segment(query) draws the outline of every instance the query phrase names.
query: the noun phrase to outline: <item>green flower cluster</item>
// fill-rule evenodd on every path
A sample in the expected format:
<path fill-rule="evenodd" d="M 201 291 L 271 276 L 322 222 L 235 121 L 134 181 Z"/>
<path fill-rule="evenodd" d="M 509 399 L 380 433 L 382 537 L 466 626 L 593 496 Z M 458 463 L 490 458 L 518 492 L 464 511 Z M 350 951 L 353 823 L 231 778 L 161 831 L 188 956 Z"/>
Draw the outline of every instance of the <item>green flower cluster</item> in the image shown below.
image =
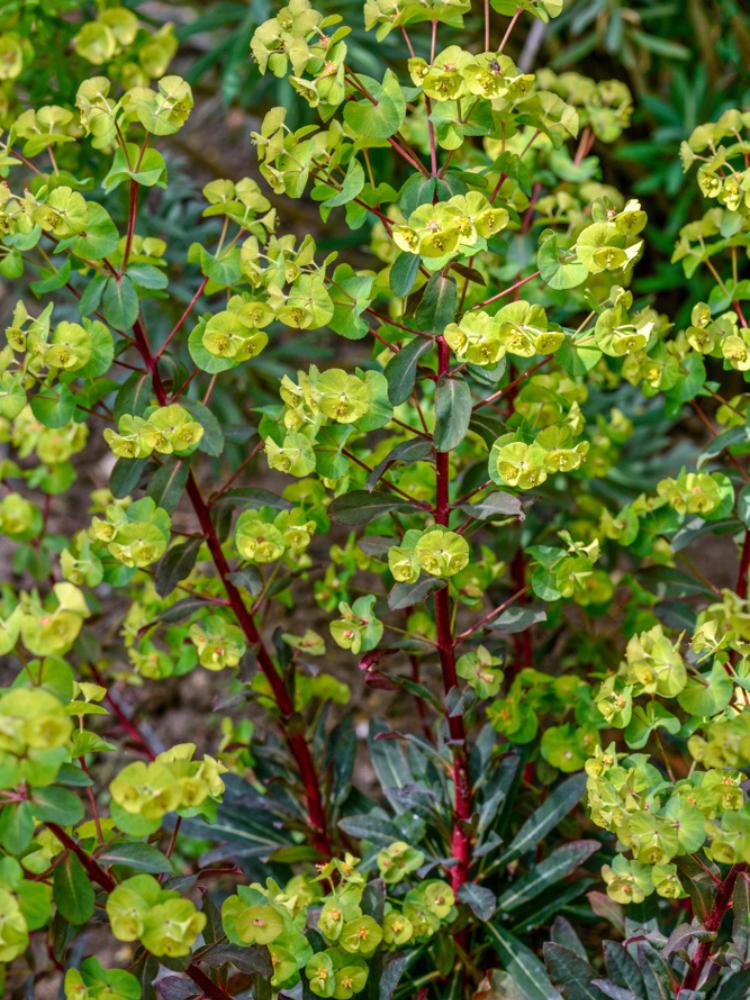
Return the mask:
<path fill-rule="evenodd" d="M 84 621 L 91 613 L 82 592 L 69 582 L 55 583 L 48 595 L 43 600 L 37 591 L 9 594 L 0 609 L 0 654 L 5 654 L 14 648 L 19 639 L 30 653 L 35 656 L 59 655 L 68 652 L 78 636 Z"/>
<path fill-rule="evenodd" d="M 122 829 L 139 833 L 142 827 L 157 829 L 163 816 L 171 812 L 204 811 L 220 800 L 225 789 L 220 775 L 227 770 L 220 762 L 207 755 L 200 761 L 192 759 L 196 748 L 191 742 L 177 745 L 158 755 L 151 763 L 135 762 L 126 767 L 109 783 L 113 802 L 112 816 Z M 145 824 L 134 822 L 135 816 Z"/>
<path fill-rule="evenodd" d="M 155 451 L 159 454 L 185 456 L 190 454 L 198 447 L 205 430 L 185 407 L 177 404 L 154 408 L 145 418 L 124 413 L 120 418 L 117 432 L 109 428 L 104 429 L 103 436 L 117 458 L 140 459 L 148 457 Z"/>
<path fill-rule="evenodd" d="M 152 875 L 140 874 L 129 878 L 120 883 L 107 897 L 106 910 L 112 933 L 118 940 L 127 942 L 138 941 L 150 952 L 157 957 L 179 958 L 190 954 L 195 941 L 206 925 L 206 915 L 198 911 L 193 903 L 175 890 L 166 890 Z"/>
<path fill-rule="evenodd" d="M 137 501 L 111 504 L 106 509 L 104 518 L 94 517 L 88 532 L 92 539 L 103 544 L 112 557 L 128 568 L 142 568 L 158 560 L 167 549 L 171 535 L 171 519 L 166 510 L 157 506 L 150 496 Z"/>
<path fill-rule="evenodd" d="M 541 306 L 519 301 L 503 307 L 493 316 L 481 310 L 464 314 L 460 322 L 449 324 L 444 333 L 446 341 L 458 358 L 474 364 L 483 365 L 494 365 L 507 354 L 528 358 L 538 354 L 552 354 L 563 345 L 565 338 L 563 330 L 550 329 L 545 311 Z"/>
<path fill-rule="evenodd" d="M 244 511 L 237 520 L 235 528 L 235 544 L 241 557 L 251 563 L 264 563 L 276 561 L 287 555 L 296 561 L 300 559 L 310 544 L 317 526 L 314 518 L 309 517 L 305 510 L 299 507 L 289 510 L 275 510 L 269 507 L 262 507 L 256 510 Z"/>
<path fill-rule="evenodd" d="M 299 372 L 297 384 L 285 375 L 281 383 L 281 397 L 285 405 L 281 414 L 281 421 L 268 419 L 263 425 L 265 436 L 265 451 L 270 468 L 301 478 L 315 471 L 326 481 L 344 478 L 349 465 L 343 452 L 351 440 L 359 434 L 385 426 L 391 418 L 392 408 L 388 401 L 386 380 L 382 373 L 372 370 L 350 374 L 341 369 L 330 369 L 322 373 L 313 365 L 308 373 Z"/>
<path fill-rule="evenodd" d="M 265 945 L 270 951 L 274 971 L 272 986 L 292 989 L 304 976 L 314 996 L 346 1000 L 363 992 L 370 974 L 369 962 L 383 949 L 393 950 L 412 942 L 425 943 L 442 925 L 450 923 L 456 915 L 454 894 L 450 886 L 438 879 L 426 879 L 413 888 L 393 889 L 394 898 L 386 901 L 382 915 L 377 918 L 364 910 L 367 880 L 356 857 L 350 855 L 321 865 L 315 878 L 293 877 L 283 889 L 270 878 L 264 888 L 259 883 L 237 889 L 237 894 L 229 897 L 222 906 L 222 922 L 229 941 L 244 945 Z M 377 861 L 385 882 L 394 888 L 422 865 L 425 856 L 399 841 L 380 852 Z M 311 919 L 326 948 L 316 951 L 304 933 Z"/>
<path fill-rule="evenodd" d="M 69 757 L 69 742 L 74 727 L 64 704 L 53 694 L 46 690 L 20 687 L 0 695 L 0 788 L 14 788 L 23 781 L 35 787 L 47 785 L 54 781 L 61 766 Z"/>
<path fill-rule="evenodd" d="M 500 231 L 508 224 L 509 216 L 506 209 L 492 206 L 480 192 L 473 191 L 466 195 L 457 195 L 445 202 L 420 205 L 409 217 L 405 225 L 394 226 L 392 235 L 396 246 L 404 252 L 415 254 L 426 260 L 430 268 L 437 269 L 443 266 L 455 255 L 471 255 L 486 249 L 488 239 Z"/>
<path fill-rule="evenodd" d="M 669 899 L 687 895 L 679 877 L 675 859 L 703 850 L 708 858 L 721 862 L 734 863 L 750 860 L 749 812 L 745 805 L 741 773 L 724 769 L 696 770 L 689 777 L 670 783 L 664 781 L 658 769 L 650 764 L 646 754 L 619 755 L 612 744 L 605 752 L 600 750 L 586 763 L 588 801 L 594 823 L 617 834 L 620 845 L 631 852 L 632 859 L 620 853 L 603 872 L 609 895 L 618 902 L 639 902 L 653 892 Z"/>
<path fill-rule="evenodd" d="M 457 533 L 439 525 L 420 531 L 413 529 L 406 532 L 400 545 L 388 549 L 388 565 L 396 582 L 410 583 L 415 582 L 422 571 L 440 579 L 452 578 L 469 564 L 470 550 L 467 540 Z"/>

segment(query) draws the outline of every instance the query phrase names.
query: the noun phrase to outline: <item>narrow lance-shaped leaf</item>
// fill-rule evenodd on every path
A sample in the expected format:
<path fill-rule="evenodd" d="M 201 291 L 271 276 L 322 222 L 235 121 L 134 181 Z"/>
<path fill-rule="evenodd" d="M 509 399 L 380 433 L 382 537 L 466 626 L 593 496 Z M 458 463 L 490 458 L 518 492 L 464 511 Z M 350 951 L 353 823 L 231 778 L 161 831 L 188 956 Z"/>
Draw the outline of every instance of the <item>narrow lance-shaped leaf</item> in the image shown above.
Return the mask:
<path fill-rule="evenodd" d="M 472 400 L 470 390 L 466 382 L 461 379 L 450 378 L 443 380 L 438 384 L 435 401 L 436 415 L 434 441 L 438 451 L 447 452 L 457 447 L 465 438 L 470 422 L 472 410 Z"/>
<path fill-rule="evenodd" d="M 388 397 L 391 404 L 395 406 L 404 403 L 412 393 L 415 383 L 417 368 L 420 359 L 433 345 L 433 340 L 417 337 L 402 348 L 389 362 L 385 370 L 385 375 L 388 386 Z"/>

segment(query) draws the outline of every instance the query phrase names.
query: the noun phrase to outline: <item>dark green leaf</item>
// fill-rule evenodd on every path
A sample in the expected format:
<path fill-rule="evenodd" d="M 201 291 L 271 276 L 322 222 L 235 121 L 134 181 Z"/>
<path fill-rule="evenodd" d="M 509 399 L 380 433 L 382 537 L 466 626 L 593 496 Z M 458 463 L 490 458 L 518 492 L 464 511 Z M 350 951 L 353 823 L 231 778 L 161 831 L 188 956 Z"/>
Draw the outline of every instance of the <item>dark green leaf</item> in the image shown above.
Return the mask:
<path fill-rule="evenodd" d="M 63 857 L 55 869 L 53 883 L 53 897 L 59 912 L 69 922 L 76 925 L 85 924 L 92 916 L 94 911 L 95 893 L 84 867 L 75 854 L 69 851 Z"/>
<path fill-rule="evenodd" d="M 507 516 L 515 516 L 522 520 L 524 516 L 520 498 L 502 491 L 494 491 L 474 503 L 461 504 L 460 510 L 477 519 L 484 520 L 491 518 Z"/>
<path fill-rule="evenodd" d="M 750 994 L 750 969 L 744 969 L 736 972 L 723 981 L 713 996 L 713 1000 L 746 1000 Z"/>
<path fill-rule="evenodd" d="M 229 490 L 221 495 L 212 505 L 216 507 L 234 507 L 258 509 L 267 506 L 271 507 L 277 510 L 290 510 L 293 506 L 290 502 L 266 489 L 258 487 L 249 487 Z"/>
<path fill-rule="evenodd" d="M 496 924 L 488 924 L 486 929 L 490 943 L 499 956 L 501 965 L 509 974 L 520 991 L 525 1000 L 562 1000 L 560 993 L 553 987 L 541 962 L 531 951 L 509 932 Z"/>
<path fill-rule="evenodd" d="M 181 621 L 188 617 L 197 611 L 209 607 L 205 599 L 198 597 L 188 597 L 177 602 L 166 609 L 158 616 L 158 620 L 167 623 L 171 623 Z"/>
<path fill-rule="evenodd" d="M 489 626 L 492 630 L 506 634 L 515 634 L 525 631 L 537 623 L 546 621 L 546 613 L 543 609 L 526 606 L 516 606 L 507 609 Z"/>
<path fill-rule="evenodd" d="M 543 803 L 522 826 L 511 843 L 504 857 L 506 863 L 508 858 L 517 856 L 535 847 L 557 823 L 577 805 L 585 790 L 586 778 L 582 773 L 570 777 L 557 786 Z"/>
<path fill-rule="evenodd" d="M 468 905 L 478 920 L 485 922 L 491 918 L 497 907 L 497 901 L 494 893 L 487 888 L 468 881 L 460 887 L 457 894 L 459 899 Z"/>
<path fill-rule="evenodd" d="M 86 284 L 78 304 L 79 312 L 81 316 L 88 316 L 97 309 L 100 303 L 106 282 L 106 276 L 96 274 L 87 279 Z"/>
<path fill-rule="evenodd" d="M 432 202 L 436 188 L 435 177 L 425 177 L 420 173 L 415 172 L 408 179 L 401 188 L 398 205 L 407 218 L 420 205 Z"/>
<path fill-rule="evenodd" d="M 555 918 L 550 928 L 550 937 L 553 942 L 567 948 L 585 959 L 587 955 L 585 946 L 572 925 L 569 920 L 558 914 Z"/>
<path fill-rule="evenodd" d="M 388 397 L 391 404 L 395 406 L 405 402 L 409 398 L 414 387 L 419 360 L 433 345 L 433 340 L 417 337 L 402 348 L 389 362 L 385 369 L 385 375 L 388 386 Z"/>
<path fill-rule="evenodd" d="M 378 1000 L 392 1000 L 397 987 L 409 963 L 409 958 L 405 955 L 396 953 L 387 957 L 384 961 L 379 985 Z"/>
<path fill-rule="evenodd" d="M 165 271 L 153 265 L 147 264 L 132 264 L 128 268 L 126 273 L 135 286 L 149 290 L 162 290 L 168 287 L 169 283 L 169 276 Z"/>
<path fill-rule="evenodd" d="M 83 819 L 84 811 L 82 804 L 77 794 L 64 788 L 52 786 L 35 789 L 33 795 L 33 811 L 36 818 L 42 822 L 52 822 L 65 826 L 71 826 L 77 824 Z"/>
<path fill-rule="evenodd" d="M 750 482 L 744 485 L 737 498 L 737 513 L 739 518 L 746 527 L 750 528 Z"/>
<path fill-rule="evenodd" d="M 170 548 L 159 561 L 156 567 L 154 575 L 154 585 L 159 596 L 164 597 L 168 596 L 180 582 L 188 576 L 194 567 L 203 539 L 199 538 L 191 538 Z"/>
<path fill-rule="evenodd" d="M 109 323 L 118 330 L 127 331 L 132 327 L 138 317 L 139 303 L 137 294 L 129 277 L 126 275 L 119 279 L 112 277 L 107 280 L 102 297 L 102 312 Z"/>
<path fill-rule="evenodd" d="M 750 877 L 746 872 L 742 872 L 738 877 L 732 897 L 733 909 L 732 941 L 741 960 L 746 962 L 750 957 Z"/>
<path fill-rule="evenodd" d="M 248 566 L 244 568 L 228 574 L 228 579 L 238 587 L 244 589 L 252 596 L 256 596 L 261 593 L 263 586 L 263 579 L 257 568 L 253 566 Z"/>
<path fill-rule="evenodd" d="M 408 295 L 413 287 L 419 270 L 420 256 L 405 252 L 401 252 L 391 267 L 389 280 L 391 289 L 396 296 L 403 297 Z"/>
<path fill-rule="evenodd" d="M 147 843 L 128 842 L 109 847 L 105 854 L 100 856 L 99 860 L 109 866 L 121 866 L 135 872 L 158 874 L 173 874 L 173 866 L 170 860 L 154 846 Z"/>
<path fill-rule="evenodd" d="M 702 450 L 697 462 L 697 468 L 701 468 L 707 463 L 718 456 L 726 449 L 738 444 L 743 444 L 750 440 L 750 427 L 744 426 L 731 428 L 718 435 Z"/>
<path fill-rule="evenodd" d="M 637 950 L 639 958 L 639 966 L 642 972 L 646 996 L 646 1000 L 672 1000 L 674 993 L 672 989 L 670 970 L 657 953 L 650 945 L 639 943 Z"/>
<path fill-rule="evenodd" d="M 395 824 L 381 816 L 369 814 L 347 816 L 339 821 L 338 826 L 347 834 L 358 839 L 369 841 L 379 846 L 387 846 L 399 839 L 399 831 Z"/>
<path fill-rule="evenodd" d="M 350 789 L 357 747 L 357 741 L 351 715 L 347 715 L 331 732 L 328 741 L 326 756 L 327 765 L 331 773 L 331 799 L 334 805 L 342 803 L 346 798 Z"/>
<path fill-rule="evenodd" d="M 561 986 L 565 991 L 565 1000 L 602 1000 L 602 993 L 590 984 L 597 974 L 587 961 L 573 951 L 553 942 L 545 942 L 543 949 L 544 959 L 553 981 Z"/>
<path fill-rule="evenodd" d="M 415 316 L 416 322 L 419 329 L 432 331 L 438 334 L 442 333 L 447 325 L 455 320 L 458 304 L 457 286 L 454 279 L 437 272 L 430 279 L 426 286 Z"/>
<path fill-rule="evenodd" d="M 153 395 L 153 391 L 151 379 L 148 374 L 133 373 L 123 384 L 116 397 L 114 409 L 114 417 L 118 421 L 123 414 L 130 414 L 138 416 L 142 416 L 149 404 Z"/>
<path fill-rule="evenodd" d="M 370 916 L 379 923 L 383 922 L 386 895 L 386 887 L 384 881 L 380 878 L 371 880 L 367 883 L 362 893 L 361 906 L 362 910 L 365 915 Z"/>
<path fill-rule="evenodd" d="M 435 396 L 435 406 L 436 414 L 434 440 L 438 452 L 449 452 L 462 443 L 466 436 L 472 412 L 472 401 L 470 389 L 463 379 L 450 378 L 439 381 Z"/>
<path fill-rule="evenodd" d="M 32 839 L 34 828 L 34 822 L 30 802 L 21 802 L 4 806 L 0 813 L 0 843 L 10 854 L 21 855 Z"/>
<path fill-rule="evenodd" d="M 611 1000 L 641 1000 L 640 996 L 635 994 L 629 990 L 616 985 L 609 980 L 593 979 L 590 984 L 597 988 L 602 993 Z"/>
<path fill-rule="evenodd" d="M 394 792 L 407 786 L 414 781 L 399 740 L 378 738 L 390 733 L 387 726 L 376 720 L 371 723 L 368 742 L 372 764 L 383 792 L 397 813 L 403 812 L 403 805 Z"/>
<path fill-rule="evenodd" d="M 93 785 L 93 779 L 80 767 L 70 763 L 63 763 L 56 777 L 56 783 L 72 787 L 89 787 Z"/>
<path fill-rule="evenodd" d="M 556 883 L 570 875 L 589 857 L 600 847 L 597 840 L 580 840 L 562 845 L 520 878 L 497 899 L 498 907 L 505 911 L 511 911 L 523 905 Z"/>
<path fill-rule="evenodd" d="M 409 464 L 426 459 L 432 454 L 432 447 L 431 442 L 423 438 L 415 438 L 400 444 L 393 448 L 383 460 L 374 468 L 367 481 L 368 489 L 373 490 L 383 475 L 392 464 L 399 462 Z"/>
<path fill-rule="evenodd" d="M 184 491 L 189 472 L 189 466 L 186 460 L 176 459 L 178 460 L 168 460 L 161 466 L 150 480 L 146 492 L 154 500 L 157 505 L 170 512 L 176 507 Z"/>
<path fill-rule="evenodd" d="M 146 459 L 122 459 L 117 460 L 113 468 L 110 478 L 110 489 L 115 498 L 120 499 L 130 495 L 134 489 L 138 486 L 147 463 Z"/>
<path fill-rule="evenodd" d="M 357 490 L 343 495 L 335 499 L 328 508 L 332 518 L 339 523 L 347 525 L 361 525 L 392 511 L 414 509 L 413 504 L 400 499 L 393 494 L 385 493 L 371 493 L 365 490 Z"/>
<path fill-rule="evenodd" d="M 433 592 L 444 584 L 434 577 L 424 575 L 414 583 L 396 583 L 389 592 L 387 599 L 388 607 L 393 611 L 408 608 L 421 603 Z"/>
<path fill-rule="evenodd" d="M 198 446 L 200 450 L 212 456 L 217 457 L 223 453 L 224 445 L 224 435 L 218 419 L 203 403 L 193 400 L 186 399 L 182 403 L 204 430 L 204 434 Z"/>
<path fill-rule="evenodd" d="M 643 989 L 642 977 L 637 964 L 625 947 L 621 943 L 610 940 L 605 940 L 603 946 L 604 961 L 608 976 L 614 983 L 633 992 L 640 997 Z"/>
<path fill-rule="evenodd" d="M 681 883 L 690 896 L 692 904 L 693 912 L 701 922 L 705 922 L 713 906 L 714 899 L 715 885 L 710 873 L 689 856 L 681 856 L 676 861 Z M 715 874 L 719 870 L 714 869 Z"/>

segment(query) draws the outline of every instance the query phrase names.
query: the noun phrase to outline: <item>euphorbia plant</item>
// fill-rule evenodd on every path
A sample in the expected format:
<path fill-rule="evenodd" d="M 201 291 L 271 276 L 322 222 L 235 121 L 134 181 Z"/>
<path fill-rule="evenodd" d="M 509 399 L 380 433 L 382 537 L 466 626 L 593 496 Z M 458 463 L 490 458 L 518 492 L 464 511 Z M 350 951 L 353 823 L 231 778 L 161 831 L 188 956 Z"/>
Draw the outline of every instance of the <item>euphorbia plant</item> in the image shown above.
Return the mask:
<path fill-rule="evenodd" d="M 684 338 L 627 290 L 647 221 L 641 206 L 601 182 L 593 142 L 615 140 L 631 114 L 626 88 L 569 74 L 521 73 L 504 49 L 529 15 L 545 20 L 561 11 L 561 0 L 483 5 L 483 51 L 456 44 L 469 2 L 365 4 L 366 27 L 402 38 L 404 62 L 372 80 L 350 63 L 344 26 L 296 0 L 257 30 L 250 48 L 262 71 L 289 78 L 311 122 L 292 132 L 284 108 L 269 109 L 253 136 L 261 174 L 278 201 L 310 196 L 326 219 L 360 233 L 368 266 L 355 266 L 283 230 L 267 192 L 254 179 L 214 179 L 202 189 L 206 238 L 185 248 L 161 239 L 157 219 L 171 139 L 189 120 L 194 96 L 182 77 L 149 72 L 148 41 L 131 12 L 112 7 L 75 31 L 73 49 L 102 72 L 81 80 L 71 98 L 12 114 L 0 161 L 1 272 L 20 286 L 0 360 L 0 419 L 13 453 L 1 465 L 0 527 L 12 545 L 19 586 L 2 591 L 0 649 L 13 670 L 0 699 L 1 954 L 11 995 L 59 972 L 67 997 L 446 997 L 558 995 L 528 936 L 579 901 L 597 879 L 572 876 L 599 850 L 614 902 L 643 884 L 670 899 L 684 894 L 675 856 L 702 848 L 695 831 L 671 831 L 700 812 L 720 861 L 742 862 L 743 793 L 736 773 L 671 787 L 642 755 L 619 762 L 605 730 L 621 727 L 634 750 L 676 736 L 708 760 L 731 737 L 742 765 L 741 618 L 747 582 L 704 612 L 693 643 L 719 663 L 689 683 L 680 650 L 653 606 L 662 579 L 640 571 L 671 561 L 669 536 L 686 514 L 733 527 L 734 491 L 727 471 L 681 472 L 618 510 L 664 420 L 642 400 L 663 393 L 673 420 L 701 392 L 718 394 L 697 353 L 720 355 L 742 370 L 742 292 L 736 272 L 728 297 L 701 307 Z M 129 689 L 202 670 L 215 673 L 216 737 L 203 749 L 186 740 L 164 750 L 130 712 Z M 413 728 L 372 721 L 366 747 L 382 793 L 376 803 L 354 774 L 357 736 L 347 705 L 352 674 L 414 707 Z M 720 887 L 703 926 L 685 936 L 685 988 L 695 989 L 707 965 L 706 935 L 719 931 L 730 890 L 747 885 L 740 867 L 720 875 L 700 861 Z M 657 841 L 661 854 L 630 860 L 568 818 L 583 794 L 587 766 L 593 820 L 639 854 Z M 2 42 L 15 101 L 33 93 L 20 22 Z M 92 924 L 126 945 L 129 971 L 104 968 L 81 933 Z M 552 979 L 574 958 L 592 981 L 569 923 L 553 923 Z M 736 259 L 745 215 L 709 219 L 683 245 L 720 232 Z M 77 478 L 93 448 L 106 446 L 112 474 L 85 487 Z M 743 399 L 721 400 L 729 447 L 743 443 Z M 335 335 L 336 363 L 323 363 L 300 331 Z M 616 642 L 605 631 L 617 616 L 621 567 L 631 604 Z M 328 635 L 297 624 L 294 605 L 326 615 Z M 170 301 L 171 281 L 185 271 L 193 283 L 185 307 Z M 73 533 L 57 534 L 56 513 L 72 495 Z M 616 669 L 623 649 L 627 666 L 599 687 L 589 676 Z M 683 720 L 653 697 L 681 698 Z M 137 759 L 112 761 L 118 736 Z M 46 931 L 49 967 L 30 937 Z M 237 424 L 217 418 L 228 399 Z M 291 343 L 298 371 L 281 366 Z M 727 161 L 712 149 L 722 186 Z M 339 647 L 336 671 L 319 667 Z"/>

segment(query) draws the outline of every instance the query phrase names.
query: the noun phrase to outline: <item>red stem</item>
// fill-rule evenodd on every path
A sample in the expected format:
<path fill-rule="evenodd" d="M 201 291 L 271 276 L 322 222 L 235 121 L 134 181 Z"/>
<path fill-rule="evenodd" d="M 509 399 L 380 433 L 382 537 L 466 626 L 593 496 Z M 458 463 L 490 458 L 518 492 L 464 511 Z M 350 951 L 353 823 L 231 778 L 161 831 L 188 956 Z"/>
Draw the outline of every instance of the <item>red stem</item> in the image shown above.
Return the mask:
<path fill-rule="evenodd" d="M 126 714 L 120 705 L 107 688 L 104 700 L 111 709 L 121 726 L 141 749 L 145 756 L 152 762 L 156 756 L 145 737 L 138 727 Z M 106 689 L 108 685 L 96 666 L 90 664 L 90 671 L 97 684 Z"/>
<path fill-rule="evenodd" d="M 746 868 L 746 864 L 737 864 L 732 866 L 726 877 L 719 886 L 711 911 L 704 924 L 705 931 L 715 934 L 720 928 L 724 917 L 731 905 L 732 896 L 737 878 Z M 699 983 L 704 969 L 710 958 L 713 941 L 713 937 L 699 942 L 682 985 L 677 989 L 676 997 L 684 990 L 695 990 Z"/>
<path fill-rule="evenodd" d="M 162 345 L 156 353 L 153 359 L 157 362 L 174 337 L 181 328 L 183 324 L 188 317 L 204 290 L 209 280 L 209 277 L 204 277 L 190 302 Z"/>
<path fill-rule="evenodd" d="M 719 930 L 725 915 L 730 907 L 735 884 L 739 875 L 747 870 L 747 865 L 743 863 L 732 865 L 725 879 L 719 885 L 711 911 L 704 924 L 704 928 L 713 934 Z M 700 982 L 703 971 L 710 958 L 713 938 L 699 942 L 683 982 L 676 992 L 677 997 L 684 990 L 695 990 Z M 750 569 L 750 529 L 745 533 L 735 591 L 742 600 L 746 599 L 748 592 L 748 573 Z"/>
<path fill-rule="evenodd" d="M 288 746 L 297 763 L 303 786 L 312 842 L 316 849 L 326 856 L 330 856 L 332 852 L 318 779 L 310 751 L 303 733 L 289 724 L 294 712 L 294 705 L 283 679 L 278 672 L 239 591 L 229 578 L 231 571 L 211 518 L 208 506 L 203 498 L 192 470 L 187 480 L 187 492 L 232 609 L 249 645 L 257 647 L 257 662 L 268 682 L 281 717 L 281 723 Z M 161 407 L 169 405 L 168 396 L 158 370 L 158 364 L 152 353 L 144 327 L 140 319 L 133 325 L 137 346 L 151 375 L 154 392 Z"/>
<path fill-rule="evenodd" d="M 735 590 L 738 596 L 743 600 L 747 598 L 748 592 L 748 574 L 750 570 L 750 530 L 746 530 L 741 554 L 740 565 Z"/>
<path fill-rule="evenodd" d="M 526 589 L 525 585 L 517 591 L 501 604 L 489 612 L 473 625 L 457 636 L 455 641 L 455 645 L 459 644 L 483 627 L 491 622 L 512 604 L 519 600 L 525 603 Z"/>
<path fill-rule="evenodd" d="M 466 735 L 463 713 L 447 716 L 453 754 L 454 812 L 451 842 L 451 853 L 455 863 L 451 868 L 451 882 L 454 892 L 468 880 L 471 861 L 471 844 L 468 825 L 472 817 L 472 799 L 466 751 Z M 438 648 L 442 672 L 444 689 L 446 696 L 458 685 L 455 658 L 455 649 L 448 586 L 435 593 L 434 600 Z M 435 451 L 436 473 L 436 501 L 434 514 L 436 523 L 448 527 L 450 513 L 449 492 L 449 453 Z M 442 335 L 437 338 L 438 348 L 438 374 L 443 377 L 450 368 L 450 351 Z"/>
<path fill-rule="evenodd" d="M 473 306 L 474 309 L 480 308 L 508 295 L 540 276 L 541 272 L 539 270 L 524 278 L 520 279 L 512 285 L 506 288 L 487 299 Z"/>
<path fill-rule="evenodd" d="M 548 363 L 551 359 L 553 355 L 548 355 L 525 372 L 497 391 L 489 396 L 473 405 L 473 409 L 476 410 L 486 405 L 490 404 L 514 391 L 519 384 L 532 376 L 537 371 Z"/>
<path fill-rule="evenodd" d="M 128 264 L 134 236 L 137 214 L 138 192 L 138 182 L 131 179 L 130 188 L 129 211 L 128 218 L 127 233 L 120 275 L 124 274 Z"/>
<path fill-rule="evenodd" d="M 45 825 L 68 850 L 74 853 L 85 869 L 90 879 L 97 884 L 108 893 L 112 892 L 116 887 L 117 883 L 110 873 L 105 869 L 90 855 L 68 834 L 57 824 L 49 822 Z"/>
<path fill-rule="evenodd" d="M 519 6 L 514 13 L 498 48 L 498 53 L 502 52 L 512 32 L 519 17 L 522 12 L 523 8 Z"/>
<path fill-rule="evenodd" d="M 501 173 L 497 182 L 488 200 L 491 203 L 493 203 L 505 181 L 507 178 L 507 173 Z"/>

